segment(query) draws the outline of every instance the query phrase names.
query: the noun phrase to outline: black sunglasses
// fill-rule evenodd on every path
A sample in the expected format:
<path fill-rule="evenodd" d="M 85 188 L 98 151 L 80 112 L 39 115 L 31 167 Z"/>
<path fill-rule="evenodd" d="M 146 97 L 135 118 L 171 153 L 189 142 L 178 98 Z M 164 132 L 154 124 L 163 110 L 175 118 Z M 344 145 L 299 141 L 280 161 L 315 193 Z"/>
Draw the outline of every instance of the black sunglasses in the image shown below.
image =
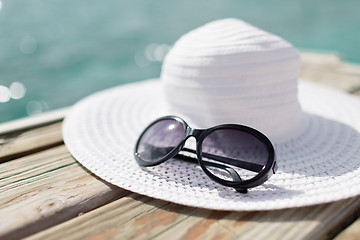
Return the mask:
<path fill-rule="evenodd" d="M 158 119 L 151 123 L 141 134 L 136 144 L 135 151 L 135 158 L 139 165 L 144 166 L 154 166 L 172 158 L 183 160 L 199 164 L 204 172 L 213 180 L 223 185 L 235 188 L 237 192 L 246 193 L 248 188 L 255 187 L 265 182 L 276 170 L 276 164 L 274 147 L 268 138 L 263 134 L 257 130 L 246 126 L 234 124 L 226 124 L 220 125 L 207 129 L 192 129 L 182 118 L 175 116 L 166 116 Z M 196 150 L 184 147 L 186 140 L 191 136 L 196 138 Z M 196 154 L 197 158 L 191 157 Z"/>

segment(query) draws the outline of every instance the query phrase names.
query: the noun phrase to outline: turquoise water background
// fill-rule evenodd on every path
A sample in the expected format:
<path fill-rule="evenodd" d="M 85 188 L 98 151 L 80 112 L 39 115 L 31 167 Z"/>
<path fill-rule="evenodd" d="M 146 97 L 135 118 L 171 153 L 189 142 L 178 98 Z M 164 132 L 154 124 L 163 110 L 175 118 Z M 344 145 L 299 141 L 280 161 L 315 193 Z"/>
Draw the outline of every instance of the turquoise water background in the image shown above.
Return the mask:
<path fill-rule="evenodd" d="M 71 105 L 80 99 L 94 92 L 121 84 L 159 77 L 162 60 L 168 49 L 179 37 L 190 30 L 216 19 L 231 17 L 239 18 L 265 30 L 281 36 L 300 49 L 312 49 L 336 52 L 347 61 L 360 63 L 360 1 L 354 0 L 302 0 L 298 1 L 258 0 L 249 1 L 239 0 L 220 1 L 208 0 L 159 1 L 141 0 L 125 1 L 121 0 L 0 0 L 0 122 L 3 122 Z"/>

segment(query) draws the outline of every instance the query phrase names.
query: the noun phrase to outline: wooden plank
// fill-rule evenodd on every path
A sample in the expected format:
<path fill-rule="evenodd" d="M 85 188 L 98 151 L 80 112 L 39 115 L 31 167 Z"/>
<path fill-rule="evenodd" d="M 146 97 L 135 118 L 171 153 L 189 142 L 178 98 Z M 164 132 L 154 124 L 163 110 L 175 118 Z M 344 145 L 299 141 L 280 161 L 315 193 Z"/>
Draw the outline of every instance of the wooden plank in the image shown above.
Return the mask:
<path fill-rule="evenodd" d="M 360 198 L 356 198 L 312 207 L 274 211 L 250 212 L 236 212 L 214 211 L 188 207 L 140 196 L 136 194 L 132 194 L 125 198 L 119 200 L 32 236 L 30 239 L 59 239 L 60 237 L 68 239 L 96 239 L 106 237 L 110 237 L 126 239 L 235 239 L 243 239 L 327 239 L 332 237 L 339 231 L 339 227 L 347 218 L 351 218 L 360 208 Z M 96 229 L 90 226 L 97 226 Z"/>
<path fill-rule="evenodd" d="M 197 212 L 210 213 L 212 211 L 193 208 L 170 203 L 163 201 L 149 198 L 145 196 L 141 196 L 137 194 L 132 194 L 128 196 L 102 207 L 59 225 L 30 237 L 29 239 L 59 239 L 60 237 L 74 239 L 99 239 L 109 237 L 115 237 L 125 239 L 147 239 L 157 235 L 157 234 L 166 230 L 189 218 L 192 214 Z M 95 228 L 89 228 L 89 225 L 98 226 Z M 169 239 L 178 236 L 176 234 Z"/>
<path fill-rule="evenodd" d="M 66 108 L 62 108 L 51 111 L 38 115 L 31 116 L 16 120 L 0 124 L 0 135 L 8 134 L 13 132 L 22 131 L 26 129 L 30 129 L 41 126 L 60 121 L 64 118 L 69 109 L 67 106 Z"/>
<path fill-rule="evenodd" d="M 57 146 L 63 143 L 61 127 L 63 122 L 56 122 L 42 127 L 29 130 L 12 133 L 5 134 L 0 136 L 0 163 L 23 156 L 24 156 L 47 149 L 52 147 Z"/>
<path fill-rule="evenodd" d="M 357 198 L 335 203 L 303 208 L 274 211 L 250 212 L 234 212 L 227 215 L 222 212 L 212 213 L 216 221 L 210 225 L 212 217 L 205 218 L 201 217 L 197 220 L 192 217 L 180 223 L 176 227 L 157 236 L 156 239 L 167 239 L 176 233 L 181 234 L 174 239 L 190 239 L 195 236 L 201 238 L 215 238 L 217 233 L 221 232 L 222 228 L 218 227 L 219 223 L 237 237 L 233 237 L 228 233 L 223 233 L 221 238 L 228 239 L 235 239 L 239 238 L 244 239 L 327 239 L 334 235 L 345 218 L 353 215 L 355 210 L 359 211 L 360 205 L 360 199 Z M 340 204 L 341 208 L 338 208 Z"/>
<path fill-rule="evenodd" d="M 352 224 L 337 236 L 333 239 L 336 240 L 356 240 L 360 239 L 360 218 Z"/>
<path fill-rule="evenodd" d="M 360 96 L 360 64 L 353 64 L 342 61 L 337 55 L 328 53 L 312 52 L 301 52 L 302 66 L 300 73 L 300 79 L 306 79 L 317 82 L 337 88 L 356 95 Z"/>
<path fill-rule="evenodd" d="M 128 194 L 128 192 L 122 189 L 100 180 L 78 164 L 72 157 L 64 145 L 22 158 L 1 164 L 0 181 L 0 216 L 7 216 L 0 218 L 0 238 L 7 239 L 15 239 L 24 237 L 75 217 L 85 212 L 89 211 Z"/>
<path fill-rule="evenodd" d="M 296 209 L 290 209 L 278 211 L 259 212 L 255 215 L 249 214 L 244 218 L 242 217 L 239 219 L 236 213 L 229 215 L 228 218 L 219 221 L 237 234 L 242 236 L 242 239 L 263 239 L 267 238 L 278 239 L 329 239 L 335 236 L 341 230 L 344 223 L 350 219 L 354 219 L 357 213 L 360 209 L 360 197 L 350 199 L 327 204 L 323 204 L 311 207 L 307 207 Z"/>
<path fill-rule="evenodd" d="M 153 239 L 235 239 L 239 237 L 230 229 L 227 226 L 220 224 L 220 220 L 229 216 L 232 212 L 216 211 L 212 211 L 204 209 L 196 209 L 190 216 L 183 221 L 171 228 L 166 228 L 166 230 L 155 235 Z M 247 213 L 243 212 L 236 212 L 238 216 L 243 216 Z"/>

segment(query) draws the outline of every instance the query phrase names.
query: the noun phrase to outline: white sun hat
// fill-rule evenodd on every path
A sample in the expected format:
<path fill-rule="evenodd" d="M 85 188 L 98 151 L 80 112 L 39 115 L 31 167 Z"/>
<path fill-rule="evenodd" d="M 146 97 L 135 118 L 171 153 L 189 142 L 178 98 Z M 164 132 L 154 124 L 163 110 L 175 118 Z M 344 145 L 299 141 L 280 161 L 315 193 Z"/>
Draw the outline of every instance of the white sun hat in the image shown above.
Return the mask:
<path fill-rule="evenodd" d="M 360 194 L 360 100 L 348 94 L 316 84 L 298 80 L 300 60 L 296 49 L 279 37 L 263 31 L 237 19 L 224 19 L 209 23 L 188 33 L 178 40 L 168 54 L 164 62 L 160 80 L 156 79 L 120 86 L 94 94 L 76 103 L 64 120 L 63 133 L 65 143 L 72 155 L 85 167 L 103 179 L 115 185 L 134 192 L 156 198 L 185 205 L 210 209 L 246 211 L 279 209 L 314 205 L 352 197 Z M 147 125 L 157 118 L 174 113 L 183 118 L 193 127 L 207 128 L 222 123 L 236 123 L 250 126 L 259 130 L 269 137 L 274 145 L 277 156 L 278 170 L 269 180 L 260 186 L 250 189 L 247 194 L 238 193 L 233 189 L 219 184 L 211 180 L 202 170 L 192 163 L 172 159 L 153 167 L 140 167 L 134 159 L 134 149 L 137 138 Z"/>

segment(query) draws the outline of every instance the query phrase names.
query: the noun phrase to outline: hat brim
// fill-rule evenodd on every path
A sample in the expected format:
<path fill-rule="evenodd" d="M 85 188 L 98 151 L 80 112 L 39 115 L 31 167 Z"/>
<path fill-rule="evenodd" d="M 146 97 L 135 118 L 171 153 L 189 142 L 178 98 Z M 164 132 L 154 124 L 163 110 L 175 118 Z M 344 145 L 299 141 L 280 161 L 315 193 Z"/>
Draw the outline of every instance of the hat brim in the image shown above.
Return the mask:
<path fill-rule="evenodd" d="M 221 185 L 209 179 L 201 169 L 194 164 L 172 159 L 157 166 L 144 168 L 138 165 L 133 156 L 134 145 L 141 131 L 152 121 L 161 116 L 171 114 L 168 110 L 162 94 L 161 80 L 149 80 L 117 87 L 94 94 L 75 104 L 65 119 L 63 127 L 64 142 L 75 159 L 99 177 L 113 184 L 136 193 L 184 205 L 219 210 L 235 210 L 239 211 L 268 210 L 314 205 L 349 198 L 360 194 L 360 100 L 348 94 L 319 85 L 303 81 L 299 82 L 299 100 L 304 111 L 305 127 L 297 136 L 275 145 L 278 167 L 277 173 L 264 184 L 252 189 L 246 194 L 239 193 L 232 189 Z"/>

